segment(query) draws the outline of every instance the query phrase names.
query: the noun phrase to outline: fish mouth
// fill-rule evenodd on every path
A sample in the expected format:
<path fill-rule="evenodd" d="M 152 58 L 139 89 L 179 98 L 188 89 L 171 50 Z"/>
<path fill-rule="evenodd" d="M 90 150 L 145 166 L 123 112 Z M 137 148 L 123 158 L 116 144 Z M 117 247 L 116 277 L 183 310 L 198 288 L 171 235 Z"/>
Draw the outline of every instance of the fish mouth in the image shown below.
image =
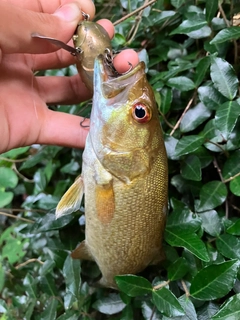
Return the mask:
<path fill-rule="evenodd" d="M 113 75 L 109 73 L 109 68 L 104 62 L 104 58 L 101 54 L 96 58 L 94 67 L 95 79 L 95 87 L 99 86 L 103 96 L 108 99 L 115 96 L 127 88 L 133 86 L 139 79 L 145 75 L 145 63 L 142 61 L 137 64 L 134 68 L 127 72 L 123 74 L 117 76 L 113 76 Z M 97 79 L 101 81 L 96 81 Z"/>

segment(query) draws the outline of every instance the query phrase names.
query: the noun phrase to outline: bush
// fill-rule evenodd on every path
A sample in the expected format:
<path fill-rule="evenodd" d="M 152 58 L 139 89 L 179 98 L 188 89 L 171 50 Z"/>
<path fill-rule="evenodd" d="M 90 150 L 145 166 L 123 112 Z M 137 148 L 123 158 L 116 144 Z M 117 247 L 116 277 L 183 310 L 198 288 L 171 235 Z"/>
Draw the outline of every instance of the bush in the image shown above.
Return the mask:
<path fill-rule="evenodd" d="M 34 146 L 16 149 L 1 155 L 0 160 L 0 187 L 1 227 L 0 288 L 1 292 L 0 307 L 1 319 L 86 319 L 204 319 L 240 319 L 240 288 L 239 275 L 240 241 L 239 197 L 240 193 L 240 124 L 239 120 L 240 108 L 238 74 L 239 70 L 238 39 L 240 35 L 237 14 L 240 9 L 240 1 L 198 0 L 158 0 L 153 6 L 145 9 L 141 15 L 131 17 L 116 26 L 116 33 L 113 43 L 116 50 L 125 46 L 141 49 L 146 48 L 148 55 L 143 50 L 141 54 L 148 61 L 149 81 L 154 89 L 164 133 L 169 162 L 169 214 L 165 234 L 164 248 L 167 258 L 159 267 L 149 267 L 140 275 L 126 275 L 115 278 L 121 292 L 91 286 L 100 273 L 95 263 L 72 260 L 68 254 L 84 236 L 84 223 L 81 212 L 54 220 L 54 209 L 61 196 L 80 172 L 82 151 L 52 146 Z M 145 1 L 130 1 L 110 2 L 100 0 L 96 2 L 98 17 L 103 16 L 115 21 L 142 5 Z M 78 105 L 61 107 L 57 105 L 55 110 L 89 116 L 88 103 Z M 69 75 L 77 71 L 72 67 L 67 69 L 45 72 L 49 74 L 63 73 Z"/>

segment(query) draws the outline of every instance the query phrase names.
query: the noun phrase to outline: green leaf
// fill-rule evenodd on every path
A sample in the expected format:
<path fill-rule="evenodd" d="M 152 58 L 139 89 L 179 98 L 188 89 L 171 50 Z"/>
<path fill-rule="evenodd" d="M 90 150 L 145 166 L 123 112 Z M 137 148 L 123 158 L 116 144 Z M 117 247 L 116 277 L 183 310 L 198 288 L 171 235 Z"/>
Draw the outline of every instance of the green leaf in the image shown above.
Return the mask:
<path fill-rule="evenodd" d="M 219 236 L 216 241 L 216 245 L 219 252 L 224 256 L 231 259 L 240 259 L 240 239 L 239 239 L 233 235 L 229 234 L 223 234 Z"/>
<path fill-rule="evenodd" d="M 239 159 L 240 155 L 240 150 L 237 150 L 230 155 L 232 156 L 228 158 L 225 163 L 222 170 L 222 174 L 224 179 L 228 179 L 234 176 L 240 172 L 240 163 Z"/>
<path fill-rule="evenodd" d="M 206 1 L 206 19 L 208 23 L 211 22 L 215 15 L 218 9 L 218 0 L 212 0 L 210 1 Z"/>
<path fill-rule="evenodd" d="M 5 313 L 7 311 L 8 307 L 6 303 L 3 299 L 0 299 L 0 314 Z M 3 320 L 8 320 L 8 318 L 1 317 L 0 319 Z"/>
<path fill-rule="evenodd" d="M 220 104 L 223 104 L 226 100 L 226 99 L 214 86 L 212 82 L 208 82 L 198 88 L 198 93 L 200 101 L 210 110 L 217 110 Z"/>
<path fill-rule="evenodd" d="M 229 41 L 240 38 L 240 33 L 239 26 L 231 26 L 229 27 L 224 29 L 219 32 L 213 39 L 210 43 L 211 44 L 218 44 L 227 41 Z"/>
<path fill-rule="evenodd" d="M 213 318 L 211 318 L 219 309 L 218 305 L 212 302 L 208 302 L 210 303 L 205 303 L 201 309 L 199 310 L 198 315 L 198 320 L 208 320 Z"/>
<path fill-rule="evenodd" d="M 173 96 L 172 91 L 172 89 L 165 87 L 160 91 L 161 96 L 161 100 L 160 111 L 164 114 L 165 114 L 169 111 L 172 101 Z"/>
<path fill-rule="evenodd" d="M 240 195 L 240 176 L 239 176 L 235 178 L 231 181 L 230 182 L 230 189 L 233 194 L 239 197 Z"/>
<path fill-rule="evenodd" d="M 206 248 L 204 244 L 195 233 L 189 232 L 178 227 L 167 227 L 165 231 L 165 237 L 166 242 L 173 246 L 186 248 L 188 250 L 197 257 L 202 260 L 207 262 L 209 261 L 209 257 Z"/>
<path fill-rule="evenodd" d="M 223 320 L 228 320 L 226 319 L 233 320 L 239 320 L 240 318 L 240 307 L 239 309 L 240 301 L 240 293 L 239 293 L 235 295 L 226 300 L 224 304 L 222 305 L 220 309 L 211 319 L 216 320 L 214 319 Z"/>
<path fill-rule="evenodd" d="M 152 294 L 152 298 L 155 305 L 160 312 L 169 317 L 176 317 L 184 315 L 184 311 L 176 297 L 173 294 L 170 290 L 164 287 L 158 290 L 153 290 Z"/>
<path fill-rule="evenodd" d="M 188 299 L 190 298 L 185 296 L 187 295 L 182 295 L 178 300 L 180 303 L 184 311 L 184 316 L 179 317 L 175 320 L 195 320 L 199 319 L 197 317 L 196 311 L 194 305 L 190 299 Z"/>
<path fill-rule="evenodd" d="M 80 272 L 81 270 L 80 265 L 80 261 L 78 260 L 72 259 L 69 255 L 64 262 L 63 271 L 63 275 L 65 279 L 66 289 L 66 290 L 70 292 L 76 297 L 78 297 L 80 290 L 81 283 Z"/>
<path fill-rule="evenodd" d="M 152 291 L 152 286 L 150 282 L 146 279 L 142 277 L 133 275 L 120 275 L 115 277 L 115 280 L 120 290 L 129 296 L 134 297 L 135 297 L 147 294 Z"/>
<path fill-rule="evenodd" d="M 198 157 L 194 155 L 189 155 L 184 161 L 182 165 L 181 172 L 181 174 L 185 179 L 190 180 L 197 181 L 201 181 L 201 163 Z"/>
<path fill-rule="evenodd" d="M 236 279 L 239 266 L 239 262 L 236 260 L 232 260 L 217 264 L 211 265 L 206 267 L 199 271 L 199 273 L 193 278 L 192 283 L 190 287 L 190 292 L 191 296 L 197 299 L 206 301 L 207 300 L 212 300 L 223 297 L 231 290 Z"/>
<path fill-rule="evenodd" d="M 216 126 L 226 140 L 228 139 L 237 122 L 240 112 L 240 105 L 235 101 L 229 101 L 225 103 L 221 105 L 220 105 L 216 112 L 215 118 L 215 122 Z"/>
<path fill-rule="evenodd" d="M 195 129 L 207 119 L 211 116 L 211 111 L 210 111 L 206 108 L 204 104 L 200 103 L 197 104 L 197 105 L 187 111 L 183 117 L 180 126 L 180 131 L 183 132 L 187 132 L 192 131 Z"/>
<path fill-rule="evenodd" d="M 0 158 L 1 157 L 13 159 L 17 158 L 18 156 L 27 152 L 30 148 L 30 147 L 26 146 L 28 147 L 23 147 L 10 150 L 8 152 L 0 154 Z"/>
<path fill-rule="evenodd" d="M 141 305 L 142 307 L 142 313 L 145 320 L 149 320 L 152 316 L 152 320 L 161 320 L 162 318 L 162 316 L 158 310 L 157 311 L 155 307 L 152 303 L 152 302 L 144 300 Z M 132 318 L 128 320 L 132 320 L 134 318 Z"/>
<path fill-rule="evenodd" d="M 182 231 L 183 230 L 187 230 L 191 232 L 195 232 L 196 231 L 200 228 L 201 224 L 201 220 L 198 215 L 194 213 L 188 208 L 184 206 L 183 208 L 176 207 L 173 211 L 168 217 L 167 222 L 167 227 L 171 228 L 173 227 L 177 227 L 181 226 Z"/>
<path fill-rule="evenodd" d="M 180 157 L 176 156 L 176 146 L 179 140 L 178 140 L 172 136 L 168 135 L 167 134 L 164 140 L 165 144 L 165 146 L 168 158 L 172 160 L 178 160 L 179 158 Z"/>
<path fill-rule="evenodd" d="M 176 146 L 176 156 L 180 156 L 191 153 L 198 149 L 202 144 L 204 142 L 204 138 L 201 136 L 195 135 L 191 135 L 189 136 L 185 136 L 179 140 Z"/>
<path fill-rule="evenodd" d="M 199 62 L 196 68 L 196 72 L 195 72 L 193 80 L 195 84 L 196 87 L 198 87 L 202 82 L 207 75 L 207 72 L 210 66 L 211 61 L 209 56 L 205 56 L 207 57 L 202 58 Z"/>
<path fill-rule="evenodd" d="M 51 274 L 47 274 L 46 276 L 41 277 L 40 282 L 40 287 L 42 291 L 50 296 L 56 296 L 58 295 L 58 291 L 55 284 L 54 280 Z"/>
<path fill-rule="evenodd" d="M 47 214 L 41 218 L 37 219 L 33 225 L 31 227 L 31 232 L 34 233 L 44 232 L 52 230 L 57 230 L 62 228 L 69 224 L 74 218 L 74 216 L 73 214 L 64 216 L 58 219 L 55 218 L 55 214 L 53 213 L 49 213 Z"/>
<path fill-rule="evenodd" d="M 219 181 L 211 181 L 203 185 L 203 186 L 200 191 L 200 201 L 198 209 L 198 211 L 204 211 L 213 209 L 220 205 L 226 200 L 227 194 L 227 189 L 225 184 Z"/>
<path fill-rule="evenodd" d="M 50 298 L 52 299 L 47 300 L 45 308 L 43 312 L 36 317 L 37 320 L 55 320 L 57 315 L 58 300 L 54 298 Z"/>
<path fill-rule="evenodd" d="M 171 87 L 175 88 L 181 91 L 187 91 L 191 90 L 195 88 L 195 86 L 194 82 L 190 79 L 184 76 L 178 76 L 180 77 L 175 77 L 171 78 L 167 81 L 167 85 Z"/>
<path fill-rule="evenodd" d="M 186 259 L 182 257 L 178 258 L 173 264 L 171 264 L 167 271 L 168 271 L 168 279 L 172 281 L 178 280 L 183 278 L 183 277 L 188 271 L 188 265 Z"/>
<path fill-rule="evenodd" d="M 233 100 L 237 94 L 239 82 L 233 68 L 228 62 L 221 58 L 216 57 L 212 57 L 211 67 L 210 70 L 210 74 L 213 82 L 218 91 L 228 99 Z"/>
<path fill-rule="evenodd" d="M 187 34 L 194 31 L 197 31 L 203 27 L 207 25 L 207 22 L 200 17 L 200 16 L 196 14 L 196 15 L 193 16 L 192 19 L 185 20 L 175 29 L 170 33 L 170 35 L 179 34 Z"/>
<path fill-rule="evenodd" d="M 0 187 L 9 188 L 15 188 L 17 185 L 18 181 L 18 177 L 15 172 L 11 169 L 6 167 L 0 167 Z"/>
<path fill-rule="evenodd" d="M 215 210 L 212 210 L 208 211 L 201 213 L 202 222 L 202 226 L 205 231 L 209 234 L 213 236 L 219 236 L 220 233 L 222 228 L 221 225 L 221 221 L 219 217 L 217 212 Z"/>
<path fill-rule="evenodd" d="M 7 192 L 0 190 L 0 207 L 4 207 L 11 203 L 14 195 L 12 192 Z"/>
<path fill-rule="evenodd" d="M 97 300 L 93 303 L 92 307 L 100 312 L 104 314 L 111 315 L 121 312 L 125 307 L 126 306 L 121 299 L 119 295 L 119 294 L 114 293 L 110 293 L 108 297 L 104 297 Z"/>
<path fill-rule="evenodd" d="M 238 220 L 234 222 L 231 226 L 228 227 L 226 231 L 227 231 L 227 233 L 234 235 L 240 236 L 240 219 L 238 219 Z"/>
<path fill-rule="evenodd" d="M 172 6 L 173 6 L 178 9 L 179 8 L 184 4 L 185 4 L 185 0 L 171 0 L 171 2 Z"/>

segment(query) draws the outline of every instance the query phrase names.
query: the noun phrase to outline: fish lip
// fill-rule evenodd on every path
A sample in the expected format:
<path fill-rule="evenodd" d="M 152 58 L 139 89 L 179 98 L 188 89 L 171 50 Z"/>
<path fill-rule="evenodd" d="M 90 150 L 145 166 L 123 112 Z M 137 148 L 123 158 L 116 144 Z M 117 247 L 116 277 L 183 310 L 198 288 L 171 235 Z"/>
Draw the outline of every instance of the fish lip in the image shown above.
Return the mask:
<path fill-rule="evenodd" d="M 99 55 L 96 59 L 95 63 L 97 63 L 99 67 L 100 68 L 96 68 L 100 71 L 101 83 L 101 90 L 103 95 L 107 98 L 113 97 L 122 91 L 129 86 L 131 86 L 138 81 L 141 77 L 145 75 L 145 63 L 142 61 L 138 63 L 135 67 L 128 72 L 118 76 L 113 76 L 113 75 L 109 73 L 109 69 L 107 65 L 104 63 L 104 59 L 103 55 Z"/>

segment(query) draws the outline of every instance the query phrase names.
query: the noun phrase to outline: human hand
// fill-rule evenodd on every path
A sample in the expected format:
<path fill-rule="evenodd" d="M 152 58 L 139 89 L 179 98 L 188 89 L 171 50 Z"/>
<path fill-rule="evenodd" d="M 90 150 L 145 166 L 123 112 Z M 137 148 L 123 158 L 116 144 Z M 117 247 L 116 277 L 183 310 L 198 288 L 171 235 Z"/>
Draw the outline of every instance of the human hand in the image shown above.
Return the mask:
<path fill-rule="evenodd" d="M 43 77 L 34 76 L 33 71 L 40 70 L 63 68 L 75 63 L 75 58 L 67 52 L 47 42 L 31 37 L 31 33 L 38 33 L 67 42 L 71 39 L 78 23 L 82 18 L 82 11 L 90 15 L 91 20 L 94 16 L 95 10 L 92 0 L 76 0 L 72 2 L 68 0 L 26 0 L 22 2 L 17 0 L 1 0 L 0 5 L 0 96 L 0 154 L 10 149 L 35 143 L 59 145 L 73 147 L 83 147 L 89 129 L 80 127 L 81 117 L 54 111 L 48 109 L 47 104 L 73 104 L 90 98 L 90 94 L 81 81 L 79 75 L 68 77 L 59 77 L 55 76 Z M 128 60 L 134 67 L 138 62 L 137 54 L 132 51 L 122 51 L 114 62 L 115 68 L 120 72 L 125 72 L 129 69 Z M 98 21 L 107 31 L 112 38 L 114 31 L 113 25 L 107 20 Z M 58 7 L 60 2 L 62 6 Z"/>

